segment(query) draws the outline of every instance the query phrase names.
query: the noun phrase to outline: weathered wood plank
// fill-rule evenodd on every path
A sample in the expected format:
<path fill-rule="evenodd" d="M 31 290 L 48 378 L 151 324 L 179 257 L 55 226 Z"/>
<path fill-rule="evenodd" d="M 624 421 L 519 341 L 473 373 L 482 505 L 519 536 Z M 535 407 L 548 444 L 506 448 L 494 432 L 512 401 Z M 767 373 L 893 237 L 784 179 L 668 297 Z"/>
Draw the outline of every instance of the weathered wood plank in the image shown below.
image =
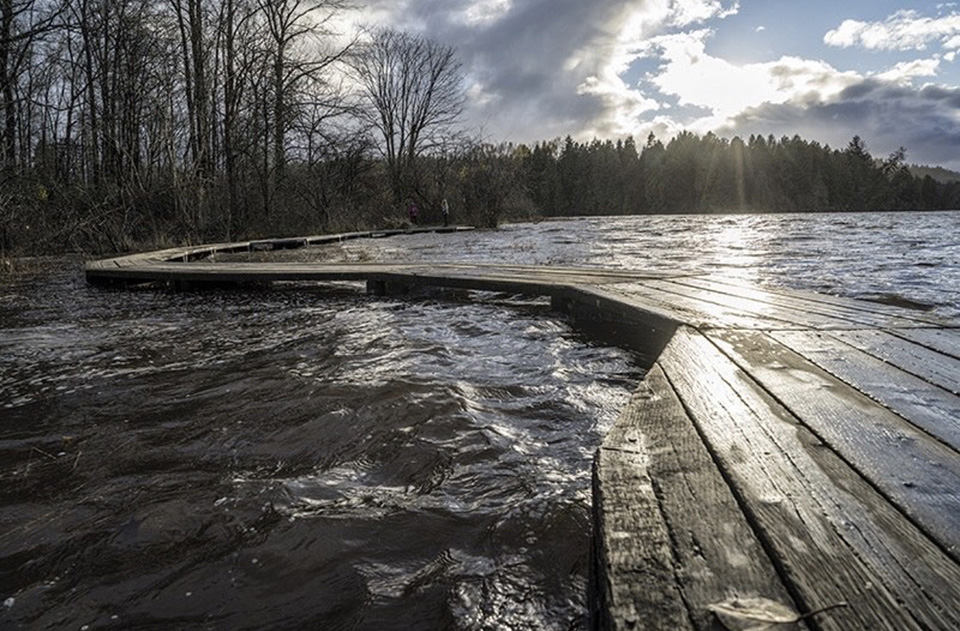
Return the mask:
<path fill-rule="evenodd" d="M 940 353 L 884 331 L 861 331 L 838 332 L 836 336 L 851 345 L 891 364 L 955 394 L 960 394 L 960 359 Z"/>
<path fill-rule="evenodd" d="M 670 533 L 676 576 L 690 618 L 698 630 L 706 631 L 715 628 L 708 606 L 733 598 L 767 598 L 791 607 L 796 607 L 697 432 L 659 366 L 653 366 L 604 441 L 602 449 L 635 450 L 642 447 L 648 458 L 647 467 L 659 507 Z"/>
<path fill-rule="evenodd" d="M 702 289 L 765 302 L 787 309 L 815 313 L 855 324 L 889 328 L 928 326 L 938 322 L 934 319 L 925 317 L 901 308 L 811 292 L 801 292 L 782 287 L 772 288 L 764 288 L 735 283 L 727 280 L 705 277 L 685 277 L 672 279 L 676 283 L 698 287 Z"/>
<path fill-rule="evenodd" d="M 815 618 L 819 629 L 826 631 L 934 629 L 960 628 L 960 571 L 955 561 L 794 417 L 761 388 L 704 336 L 681 326 L 661 357 L 660 363 L 765 546 L 803 608 L 809 610 L 846 600 L 849 605 Z"/>
<path fill-rule="evenodd" d="M 643 284 L 676 295 L 754 316 L 761 319 L 770 321 L 773 327 L 778 323 L 786 323 L 793 327 L 814 328 L 835 328 L 843 326 L 849 327 L 849 321 L 820 314 L 810 308 L 797 308 L 787 309 L 778 305 L 771 294 L 758 290 L 737 294 L 698 287 L 692 284 L 696 280 L 678 279 L 666 281 L 648 281 Z"/>
<path fill-rule="evenodd" d="M 632 283 L 624 283 L 608 286 L 608 290 L 619 295 L 641 309 L 655 309 L 660 312 L 670 314 L 673 319 L 702 329 L 719 328 L 729 328 L 762 330 L 772 328 L 799 328 L 796 324 L 742 312 L 737 309 L 664 291 L 656 287 L 650 286 L 646 280 Z"/>
<path fill-rule="evenodd" d="M 960 450 L 960 397 L 927 382 L 848 345 L 828 333 L 799 331 L 778 331 L 769 333 L 771 337 L 851 386 L 887 407 L 916 426 L 941 440 L 955 450 Z"/>
<path fill-rule="evenodd" d="M 955 358 L 960 359 L 960 328 L 927 328 L 923 329 L 911 329 L 891 331 L 895 335 L 945 355 Z"/>
<path fill-rule="evenodd" d="M 601 282 L 628 282 L 649 279 L 658 279 L 669 278 L 674 276 L 665 272 L 642 270 L 627 270 L 598 267 L 574 266 L 554 266 L 510 264 L 493 264 L 479 263 L 475 264 L 453 263 L 444 263 L 445 266 L 474 269 L 493 269 L 502 273 L 559 276 L 584 279 L 597 279 Z"/>
<path fill-rule="evenodd" d="M 594 564 L 594 587 L 598 600 L 595 622 L 600 628 L 613 630 L 694 631 L 675 580 L 669 535 L 659 509 L 647 468 L 647 459 L 641 443 L 633 449 L 599 449 L 594 461 L 593 490 L 595 535 Z"/>
<path fill-rule="evenodd" d="M 295 281 L 388 280 L 416 285 L 497 291 L 516 291 L 529 294 L 552 295 L 562 288 L 584 283 L 593 286 L 620 281 L 620 277 L 609 278 L 591 271 L 575 271 L 568 273 L 562 269 L 531 271 L 520 274 L 494 266 L 470 266 L 458 264 L 383 264 L 256 262 L 222 262 L 209 260 L 202 262 L 185 262 L 153 261 L 128 265 L 105 274 L 100 268 L 87 267 L 88 277 L 107 275 L 114 277 L 149 280 L 185 280 L 195 282 Z"/>
<path fill-rule="evenodd" d="M 749 332 L 716 332 L 709 335 L 737 365 L 759 383 L 900 509 L 917 521 L 926 532 L 954 555 L 960 559 L 960 454 L 918 430 L 900 417 L 879 405 L 766 335 Z"/>

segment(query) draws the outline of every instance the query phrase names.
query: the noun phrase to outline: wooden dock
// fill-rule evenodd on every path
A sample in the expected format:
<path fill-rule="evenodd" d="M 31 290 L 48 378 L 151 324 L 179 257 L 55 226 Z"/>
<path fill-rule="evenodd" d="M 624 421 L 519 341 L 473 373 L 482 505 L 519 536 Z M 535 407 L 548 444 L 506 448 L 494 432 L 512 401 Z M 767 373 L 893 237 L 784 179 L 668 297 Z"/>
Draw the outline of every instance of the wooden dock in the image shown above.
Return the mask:
<path fill-rule="evenodd" d="M 364 280 L 370 293 L 401 293 L 416 285 L 551 296 L 553 307 L 580 319 L 602 322 L 658 357 L 597 453 L 594 470 L 593 622 L 596 628 L 677 630 L 748 629 L 872 630 L 960 630 L 960 329 L 954 324 L 898 308 L 808 293 L 749 287 L 716 279 L 585 268 L 551 268 L 511 265 L 224 263 L 199 260 L 217 252 L 298 247 L 320 241 L 290 239 L 184 248 L 90 263 L 85 270 L 91 283 L 164 282 L 175 284 Z M 793 625 L 790 616 L 805 616 Z"/>

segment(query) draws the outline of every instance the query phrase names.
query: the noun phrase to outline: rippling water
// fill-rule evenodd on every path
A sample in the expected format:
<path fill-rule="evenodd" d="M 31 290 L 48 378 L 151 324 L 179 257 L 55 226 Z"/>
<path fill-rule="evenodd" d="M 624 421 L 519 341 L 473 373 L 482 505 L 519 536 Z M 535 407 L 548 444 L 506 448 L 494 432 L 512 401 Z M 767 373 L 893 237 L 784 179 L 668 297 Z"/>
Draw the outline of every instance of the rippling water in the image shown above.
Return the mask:
<path fill-rule="evenodd" d="M 351 292 L 298 289 L 258 293 L 167 294 L 153 291 L 106 292 L 85 287 L 75 270 L 41 277 L 4 295 L 0 349 L 0 596 L 0 628 L 246 629 L 575 628 L 582 624 L 587 568 L 590 458 L 604 431 L 641 375 L 632 357 L 621 350 L 590 345 L 536 302 L 458 302 L 374 300 Z"/>
<path fill-rule="evenodd" d="M 285 287 L 278 291 L 172 294 L 154 290 L 108 291 L 85 287 L 77 259 L 59 259 L 66 268 L 41 269 L 2 289 L 0 303 L 0 629 L 583 629 L 589 531 L 589 474 L 592 452 L 642 374 L 642 358 L 585 340 L 539 302 L 486 294 L 479 300 L 424 297 L 409 301 L 366 297 L 350 288 Z M 581 220 L 509 226 L 494 232 L 394 237 L 275 255 L 343 260 L 424 260 L 574 264 L 694 272 L 913 305 L 949 319 L 960 317 L 959 213 L 924 215 L 665 217 Z"/>
<path fill-rule="evenodd" d="M 710 275 L 733 280 L 814 291 L 867 300 L 900 303 L 953 319 L 960 318 L 960 211 L 921 213 L 890 213 L 682 216 L 643 216 L 614 218 L 592 218 L 505 226 L 492 234 L 460 233 L 439 241 L 428 235 L 414 235 L 375 241 L 345 242 L 338 250 L 316 250 L 315 258 L 388 262 L 395 260 L 505 262 L 530 264 L 591 265 L 613 268 Z M 286 256 L 302 259 L 310 254 L 291 250 Z"/>

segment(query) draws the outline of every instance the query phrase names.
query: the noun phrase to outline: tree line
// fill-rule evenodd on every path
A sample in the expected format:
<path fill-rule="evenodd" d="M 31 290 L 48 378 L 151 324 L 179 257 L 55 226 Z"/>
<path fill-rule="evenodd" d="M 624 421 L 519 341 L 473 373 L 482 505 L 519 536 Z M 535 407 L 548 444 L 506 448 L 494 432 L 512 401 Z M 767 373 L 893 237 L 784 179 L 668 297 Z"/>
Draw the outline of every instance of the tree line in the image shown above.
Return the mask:
<path fill-rule="evenodd" d="M 351 33 L 336 32 L 348 0 L 0 0 L 0 252 L 84 251 L 111 252 L 167 244 L 354 229 L 402 223 L 406 203 L 418 203 L 424 221 L 438 220 L 441 199 L 449 199 L 456 221 L 488 226 L 510 217 L 671 212 L 929 209 L 958 207 L 958 186 L 910 175 L 903 150 L 876 161 L 857 137 L 842 151 L 794 138 L 725 139 L 682 133 L 664 144 L 651 135 L 641 148 L 633 140 L 577 142 L 570 138 L 523 145 L 485 143 L 462 128 L 466 100 L 465 73 L 454 49 L 421 36 L 387 28 Z"/>
<path fill-rule="evenodd" d="M 639 149 L 633 139 L 579 143 L 570 138 L 514 148 L 531 197 L 537 208 L 555 215 L 635 214 L 652 213 L 879 211 L 952 209 L 960 207 L 960 182 L 940 183 L 929 175 L 914 177 L 906 163 L 906 151 L 902 148 L 882 159 L 872 158 L 860 136 L 854 136 L 846 148 L 838 150 L 796 136 L 779 138 L 753 135 L 746 141 L 738 137 L 728 140 L 709 133 L 703 136 L 683 131 L 665 144 L 651 134 Z"/>

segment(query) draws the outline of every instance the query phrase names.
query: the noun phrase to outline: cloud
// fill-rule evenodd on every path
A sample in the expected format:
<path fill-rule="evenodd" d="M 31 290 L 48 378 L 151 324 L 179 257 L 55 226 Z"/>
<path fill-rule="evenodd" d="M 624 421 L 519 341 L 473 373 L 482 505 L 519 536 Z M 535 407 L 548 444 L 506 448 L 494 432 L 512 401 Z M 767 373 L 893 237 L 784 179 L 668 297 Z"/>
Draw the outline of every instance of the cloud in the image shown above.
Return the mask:
<path fill-rule="evenodd" d="M 823 40 L 827 45 L 846 48 L 858 46 L 873 50 L 925 50 L 930 44 L 939 43 L 945 49 L 960 49 L 960 14 L 953 12 L 947 15 L 934 18 L 921 16 L 916 10 L 903 10 L 895 13 L 882 22 L 866 22 L 854 20 L 846 20 L 837 28 L 826 33 Z"/>
<path fill-rule="evenodd" d="M 471 118 L 484 126 L 491 139 L 533 140 L 568 134 L 612 136 L 635 131 L 639 119 L 659 111 L 664 104 L 623 79 L 648 38 L 672 28 L 684 28 L 736 13 L 738 3 L 718 0 L 519 0 L 445 0 L 441 9 L 437 0 L 373 0 L 368 2 L 364 13 L 377 16 L 377 21 L 417 32 L 457 46 L 470 82 Z"/>
<path fill-rule="evenodd" d="M 512 0 L 479 0 L 462 10 L 461 14 L 461 18 L 469 24 L 476 25 L 488 24 L 504 16 L 512 7 Z"/>
<path fill-rule="evenodd" d="M 710 39 L 722 18 L 738 11 L 738 3 L 701 0 L 369 0 L 362 16 L 426 35 L 457 47 L 467 73 L 470 126 L 483 128 L 487 139 L 529 142 L 570 134 L 582 138 L 632 135 L 642 139 L 650 130 L 667 139 L 683 129 L 727 135 L 797 135 L 843 147 L 855 133 L 865 137 L 875 155 L 883 156 L 902 145 L 908 148 L 911 160 L 960 167 L 955 148 L 960 145 L 960 88 L 914 85 L 915 81 L 936 76 L 960 52 L 960 14 L 926 19 L 916 12 L 902 11 L 876 23 L 846 21 L 824 38 L 830 45 L 913 50 L 924 46 L 940 48 L 922 59 L 904 60 L 877 73 L 845 71 L 821 60 L 790 56 L 759 63 L 737 64 L 710 54 Z"/>
<path fill-rule="evenodd" d="M 668 24 L 672 26 L 684 27 L 691 24 L 700 23 L 716 18 L 720 19 L 734 15 L 739 11 L 739 3 L 735 2 L 730 7 L 725 7 L 718 0 L 674 0 L 671 14 Z"/>
<path fill-rule="evenodd" d="M 706 53 L 706 42 L 713 32 L 704 28 L 698 31 L 655 37 L 648 42 L 645 54 L 659 57 L 663 62 L 657 73 L 650 75 L 647 80 L 664 94 L 675 96 L 679 104 L 706 108 L 712 115 L 691 124 L 699 128 L 708 128 L 745 109 L 767 103 L 781 103 L 829 98 L 862 79 L 860 74 L 840 71 L 826 63 L 787 56 L 771 62 L 737 65 Z"/>
<path fill-rule="evenodd" d="M 960 168 L 956 148 L 960 142 L 960 119 L 956 116 L 960 105 L 960 89 L 931 86 L 920 88 L 889 83 L 878 78 L 866 78 L 832 97 L 819 102 L 774 104 L 768 103 L 744 110 L 718 129 L 718 133 L 729 136 L 753 134 L 798 135 L 842 148 L 856 134 L 864 138 L 874 156 L 883 157 L 902 146 L 907 148 L 909 162 L 943 165 L 952 168 Z"/>
<path fill-rule="evenodd" d="M 914 60 L 910 61 L 900 62 L 890 69 L 875 76 L 879 79 L 893 83 L 906 84 L 911 83 L 914 78 L 921 77 L 931 77 L 936 75 L 942 62 L 938 56 L 933 58 Z"/>
<path fill-rule="evenodd" d="M 679 126 L 702 133 L 712 131 L 721 135 L 799 135 L 843 147 L 855 133 L 869 140 L 877 155 L 884 155 L 906 145 L 913 160 L 960 167 L 956 151 L 960 137 L 960 89 L 933 85 L 914 87 L 913 79 L 936 76 L 943 60 L 940 56 L 901 62 L 881 72 L 869 74 L 840 70 L 823 61 L 786 56 L 774 61 L 739 65 L 708 54 L 706 45 L 713 32 L 708 29 L 651 38 L 645 53 L 658 59 L 662 64 L 645 79 L 661 94 L 675 97 L 679 105 L 699 108 L 684 120 L 672 113 L 661 113 L 650 126 L 665 131 Z"/>

